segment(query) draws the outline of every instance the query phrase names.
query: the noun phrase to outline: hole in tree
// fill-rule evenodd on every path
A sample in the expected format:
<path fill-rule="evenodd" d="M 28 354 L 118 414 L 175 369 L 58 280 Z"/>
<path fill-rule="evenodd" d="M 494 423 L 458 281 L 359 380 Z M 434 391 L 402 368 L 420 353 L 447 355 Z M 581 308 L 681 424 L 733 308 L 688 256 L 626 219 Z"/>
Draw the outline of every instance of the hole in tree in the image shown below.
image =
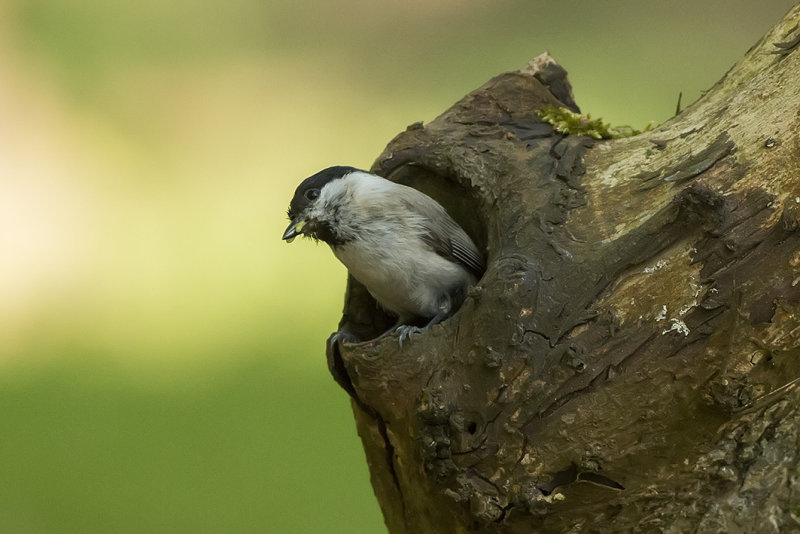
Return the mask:
<path fill-rule="evenodd" d="M 486 258 L 487 254 L 486 246 L 487 242 L 486 226 L 476 193 L 458 184 L 454 178 L 448 178 L 423 168 L 412 165 L 405 165 L 391 173 L 391 179 L 398 183 L 412 187 L 426 194 L 443 206 L 448 213 L 466 232 Z"/>

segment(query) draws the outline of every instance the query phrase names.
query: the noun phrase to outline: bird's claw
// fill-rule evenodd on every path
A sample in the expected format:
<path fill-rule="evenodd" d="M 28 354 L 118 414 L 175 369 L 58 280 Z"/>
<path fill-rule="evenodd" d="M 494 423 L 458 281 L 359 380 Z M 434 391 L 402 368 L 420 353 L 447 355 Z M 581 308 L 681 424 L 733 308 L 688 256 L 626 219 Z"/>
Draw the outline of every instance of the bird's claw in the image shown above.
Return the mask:
<path fill-rule="evenodd" d="M 421 328 L 414 326 L 404 325 L 396 327 L 395 332 L 399 334 L 398 344 L 402 349 L 403 342 L 406 340 L 410 341 L 414 334 L 424 333 L 428 328 Z"/>
<path fill-rule="evenodd" d="M 330 336 L 329 341 L 330 345 L 333 346 L 338 342 L 342 344 L 352 344 L 360 342 L 357 337 L 351 333 L 346 331 L 341 330 L 334 333 Z"/>

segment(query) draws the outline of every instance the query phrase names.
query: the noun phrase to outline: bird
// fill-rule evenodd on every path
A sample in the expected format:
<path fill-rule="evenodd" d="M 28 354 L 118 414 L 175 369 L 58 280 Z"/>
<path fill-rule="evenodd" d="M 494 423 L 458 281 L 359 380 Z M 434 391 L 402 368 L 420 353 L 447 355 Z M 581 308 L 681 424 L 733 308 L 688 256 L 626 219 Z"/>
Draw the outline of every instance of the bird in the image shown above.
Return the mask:
<path fill-rule="evenodd" d="M 299 235 L 327 243 L 338 260 L 345 265 L 352 276 L 363 285 L 380 306 L 397 317 L 397 323 L 380 336 L 398 333 L 400 346 L 414 335 L 427 332 L 433 326 L 453 315 L 465 298 L 468 287 L 477 283 L 485 269 L 485 257 L 469 236 L 438 202 L 416 189 L 350 166 L 333 166 L 322 170 L 302 181 L 296 189 L 288 209 L 289 225 L 281 238 L 290 243 Z M 335 336 L 345 342 L 355 342 L 355 338 L 347 332 L 338 332 Z"/>

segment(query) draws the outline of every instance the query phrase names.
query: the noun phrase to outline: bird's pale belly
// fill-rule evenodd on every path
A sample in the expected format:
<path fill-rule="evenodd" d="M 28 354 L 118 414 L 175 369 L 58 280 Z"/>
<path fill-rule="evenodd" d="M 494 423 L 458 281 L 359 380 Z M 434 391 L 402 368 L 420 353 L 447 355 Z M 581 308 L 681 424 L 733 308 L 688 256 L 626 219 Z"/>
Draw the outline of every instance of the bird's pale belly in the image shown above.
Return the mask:
<path fill-rule="evenodd" d="M 430 250 L 403 250 L 399 248 L 388 250 L 360 243 L 350 243 L 333 249 L 335 255 L 382 306 L 399 316 L 401 320 L 417 317 L 430 318 L 439 313 L 443 296 L 470 283 L 470 276 L 460 267 Z"/>

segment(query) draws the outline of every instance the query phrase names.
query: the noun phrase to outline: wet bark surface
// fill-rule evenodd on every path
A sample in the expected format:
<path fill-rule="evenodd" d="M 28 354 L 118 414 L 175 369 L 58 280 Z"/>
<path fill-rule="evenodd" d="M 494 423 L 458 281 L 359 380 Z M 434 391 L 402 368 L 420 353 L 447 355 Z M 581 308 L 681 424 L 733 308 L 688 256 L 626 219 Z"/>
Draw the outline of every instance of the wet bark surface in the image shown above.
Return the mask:
<path fill-rule="evenodd" d="M 576 108 L 564 70 L 544 55 L 520 71 L 502 74 L 469 94 L 429 124 L 415 124 L 392 140 L 373 166 L 373 172 L 418 188 L 440 201 L 488 255 L 488 269 L 455 316 L 399 347 L 395 335 L 355 344 L 328 344 L 328 361 L 334 376 L 350 395 L 377 497 L 391 533 L 478 532 L 800 532 L 800 414 L 797 409 L 800 353 L 800 7 L 796 7 L 703 97 L 671 120 L 641 135 L 612 141 L 561 135 L 540 120 L 537 110 L 546 104 Z M 361 285 L 350 279 L 341 326 L 365 340 L 372 340 L 392 324 Z"/>

